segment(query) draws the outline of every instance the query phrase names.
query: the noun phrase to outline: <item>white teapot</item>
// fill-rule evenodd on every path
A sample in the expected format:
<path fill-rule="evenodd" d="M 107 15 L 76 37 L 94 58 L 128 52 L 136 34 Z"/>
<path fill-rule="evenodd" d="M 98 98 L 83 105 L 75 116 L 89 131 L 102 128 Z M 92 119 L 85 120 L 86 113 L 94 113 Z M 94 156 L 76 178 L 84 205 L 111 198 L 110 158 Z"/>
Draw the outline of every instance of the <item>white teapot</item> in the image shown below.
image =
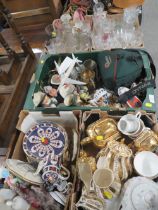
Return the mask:
<path fill-rule="evenodd" d="M 123 188 L 121 195 L 121 201 L 118 209 L 121 210 L 158 210 L 158 186 L 156 183 L 149 179 L 142 177 L 134 177 L 126 182 Z"/>

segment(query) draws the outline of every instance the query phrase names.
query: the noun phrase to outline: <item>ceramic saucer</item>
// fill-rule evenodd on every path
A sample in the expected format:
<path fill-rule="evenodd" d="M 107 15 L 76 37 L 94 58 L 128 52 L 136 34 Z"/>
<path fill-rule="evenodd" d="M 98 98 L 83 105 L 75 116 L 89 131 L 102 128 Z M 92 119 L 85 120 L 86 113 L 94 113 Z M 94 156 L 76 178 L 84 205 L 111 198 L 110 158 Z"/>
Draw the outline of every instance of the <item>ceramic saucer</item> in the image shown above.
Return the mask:
<path fill-rule="evenodd" d="M 135 156 L 134 161 L 134 167 L 138 174 L 147 178 L 153 179 L 158 177 L 158 156 L 155 154 L 149 151 L 144 151 L 140 152 Z"/>

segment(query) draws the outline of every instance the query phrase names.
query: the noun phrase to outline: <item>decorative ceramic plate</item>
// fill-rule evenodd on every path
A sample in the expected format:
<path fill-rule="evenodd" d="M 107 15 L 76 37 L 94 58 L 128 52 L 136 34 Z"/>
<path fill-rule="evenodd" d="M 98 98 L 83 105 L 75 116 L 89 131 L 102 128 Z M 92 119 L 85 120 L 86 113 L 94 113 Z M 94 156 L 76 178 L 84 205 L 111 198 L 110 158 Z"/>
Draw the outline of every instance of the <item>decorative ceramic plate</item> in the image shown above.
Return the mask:
<path fill-rule="evenodd" d="M 29 158 L 39 161 L 44 158 L 48 155 L 54 155 L 61 156 L 66 148 L 67 144 L 67 134 L 64 128 L 59 125 L 49 122 L 42 122 L 38 124 L 37 124 L 28 131 L 24 137 L 23 146 L 24 151 Z"/>

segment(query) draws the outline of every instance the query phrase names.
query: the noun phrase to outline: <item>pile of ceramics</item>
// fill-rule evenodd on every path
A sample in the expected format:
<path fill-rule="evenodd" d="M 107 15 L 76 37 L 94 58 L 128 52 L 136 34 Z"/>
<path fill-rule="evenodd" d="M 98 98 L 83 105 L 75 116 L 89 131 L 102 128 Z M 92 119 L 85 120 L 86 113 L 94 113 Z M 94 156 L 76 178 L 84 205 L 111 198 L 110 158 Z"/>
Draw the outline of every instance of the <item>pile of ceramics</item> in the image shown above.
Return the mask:
<path fill-rule="evenodd" d="M 19 160 L 13 159 L 6 159 L 6 168 L 0 168 L 0 178 L 3 179 L 3 189 L 0 190 L 0 209 L 7 210 L 27 210 L 32 207 L 36 209 L 46 210 L 50 210 L 54 209 L 58 210 L 63 209 L 66 204 L 72 189 L 72 185 L 74 173 L 71 171 L 73 167 L 72 161 L 76 159 L 75 158 L 77 153 L 76 146 L 75 149 L 75 155 L 73 152 L 72 141 L 70 144 L 70 138 L 64 128 L 58 124 L 47 121 L 43 122 L 39 122 L 33 125 L 28 131 L 25 135 L 22 144 L 24 152 L 26 156 L 27 162 Z M 71 154 L 69 152 L 71 147 Z"/>
<path fill-rule="evenodd" d="M 25 154 L 22 160 L 11 159 L 7 159 L 4 166 L 0 168 L 0 209 L 7 210 L 31 210 L 35 209 L 46 210 L 59 210 L 68 208 L 72 210 L 158 210 L 158 186 L 157 182 L 158 174 L 158 124 L 152 120 L 149 114 L 138 112 L 134 114 L 127 114 L 121 117 L 116 116 L 112 117 L 108 115 L 102 117 L 98 120 L 91 120 L 84 126 L 85 121 L 82 118 L 81 134 L 84 138 L 80 141 L 80 151 L 78 156 L 78 142 L 79 135 L 70 128 L 67 131 L 67 126 L 62 126 L 50 120 L 37 121 L 27 130 L 22 141 L 22 152 Z M 143 0 L 138 0 L 134 7 L 127 8 L 118 10 L 122 15 L 117 18 L 110 18 L 105 10 L 109 10 L 112 5 L 112 0 L 97 1 L 87 0 L 71 0 L 67 10 L 58 20 L 54 20 L 53 24 L 47 26 L 45 30 L 50 39 L 45 45 L 47 52 L 51 54 L 80 52 L 118 48 L 141 47 L 143 43 L 143 36 L 138 21 L 139 7 L 143 2 Z M 127 89 L 124 84 L 116 90 L 107 89 L 99 73 L 98 63 L 92 59 L 80 60 L 72 54 L 72 59 L 68 56 L 61 60 L 53 60 L 53 65 L 47 74 L 44 75 L 44 79 L 37 82 L 39 86 L 38 92 L 34 92 L 33 96 L 33 102 L 35 107 L 41 107 L 44 109 L 49 107 L 54 108 L 62 105 L 72 108 L 69 106 L 88 107 L 108 107 L 117 109 L 128 108 L 141 108 L 146 92 L 134 96 L 124 103 L 120 104 L 119 97 L 134 87 L 141 83 L 144 78 L 138 79 L 136 85 L 135 80 L 131 82 Z M 111 61 L 105 56 L 106 61 L 105 68 L 107 69 Z M 33 120 L 31 116 L 27 122 L 30 126 Z M 73 137 L 71 138 L 68 131 L 70 129 Z M 76 180 L 76 170 L 79 175 Z M 114 0 L 113 3 L 121 1 Z M 91 15 L 88 13 L 91 9 Z M 86 115 L 85 111 L 82 116 Z M 73 198 L 70 202 L 71 195 Z"/>
<path fill-rule="evenodd" d="M 81 194 L 77 201 L 74 205 L 72 209 L 99 210 L 134 210 L 136 209 L 141 210 L 142 206 L 144 210 L 157 210 L 158 200 L 158 185 L 156 182 L 158 175 L 158 159 L 157 155 L 158 141 L 158 125 L 151 115 L 144 112 L 138 112 L 134 114 L 128 114 L 121 117 L 111 117 L 107 114 L 96 121 L 89 122 L 84 131 L 84 123 L 82 129 L 84 137 L 81 141 L 80 154 L 76 163 L 77 150 L 77 144 L 72 148 L 72 140 L 66 131 L 63 126 L 49 121 L 40 121 L 29 128 L 22 141 L 22 145 L 27 161 L 11 159 L 6 159 L 6 168 L 0 167 L 1 188 L 0 191 L 0 208 L 7 210 L 32 210 L 32 208 L 44 210 L 59 210 L 65 207 L 74 190 L 74 186 L 78 186 Z M 76 164 L 77 162 L 78 178 L 74 185 L 73 179 L 76 175 Z"/>
<path fill-rule="evenodd" d="M 129 48 L 134 46 L 135 48 L 143 46 L 143 36 L 138 22 L 139 8 L 135 7 L 128 8 L 124 9 L 124 14 L 118 17 L 111 17 L 107 15 L 106 11 L 104 11 L 104 4 L 100 2 L 95 4 L 93 8 L 94 14 L 91 16 L 84 16 L 80 10 L 74 13 L 73 18 L 69 13 L 65 13 L 59 18 L 61 19 L 54 20 L 53 24 L 46 27 L 45 31 L 49 35 L 50 39 L 46 44 L 46 48 L 48 52 L 52 54 L 65 53 L 81 52 L 85 51 L 100 50 L 105 50 L 115 48 Z"/>
<path fill-rule="evenodd" d="M 87 136 L 81 142 L 81 147 L 80 156 L 77 163 L 78 167 L 79 178 L 81 179 L 83 184 L 81 197 L 76 204 L 77 208 L 81 207 L 87 210 L 97 209 L 100 210 L 136 210 L 134 209 L 143 210 L 156 210 L 158 205 L 158 184 L 154 181 L 158 176 L 158 157 L 155 152 L 158 145 L 157 124 L 154 125 L 151 119 L 148 115 L 142 115 L 140 112 L 136 114 L 128 114 L 121 117 L 118 121 L 108 116 L 94 122 L 87 127 L 86 132 Z"/>
<path fill-rule="evenodd" d="M 97 64 L 94 60 L 90 59 L 84 61 L 78 60 L 72 53 L 72 58 L 67 56 L 63 61 L 63 62 L 59 64 L 55 61 L 54 63 L 56 67 L 48 72 L 45 76 L 42 81 L 39 82 L 39 91 L 34 93 L 33 100 L 35 107 L 56 107 L 61 104 L 63 104 L 66 106 L 103 107 L 109 107 L 117 109 L 122 108 L 127 108 L 129 107 L 134 108 L 138 108 L 142 106 L 142 101 L 144 100 L 144 96 L 139 93 L 139 97 L 141 97 L 141 101 L 137 96 L 132 97 L 124 103 L 120 104 L 119 101 L 119 97 L 130 89 L 126 87 L 118 87 L 118 93 L 108 89 L 104 87 L 103 81 L 101 79 L 98 72 L 99 72 Z M 133 87 L 137 85 L 135 82 L 130 86 Z M 135 99 L 136 103 L 133 103 Z"/>

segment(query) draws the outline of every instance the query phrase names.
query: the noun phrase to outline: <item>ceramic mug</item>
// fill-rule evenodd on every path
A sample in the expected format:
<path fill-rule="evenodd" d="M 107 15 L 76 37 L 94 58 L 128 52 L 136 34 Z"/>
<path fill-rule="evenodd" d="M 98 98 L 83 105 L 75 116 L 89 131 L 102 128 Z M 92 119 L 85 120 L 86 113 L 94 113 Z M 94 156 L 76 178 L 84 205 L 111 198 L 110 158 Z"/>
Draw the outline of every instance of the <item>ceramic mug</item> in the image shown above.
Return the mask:
<path fill-rule="evenodd" d="M 49 165 L 45 167 L 44 167 L 42 175 L 42 179 L 45 180 L 43 181 L 51 184 L 55 184 L 59 179 L 62 180 L 66 180 L 70 177 L 70 173 L 68 169 L 67 169 L 63 166 L 61 165 L 59 169 L 57 166 L 53 165 Z"/>
<path fill-rule="evenodd" d="M 63 193 L 64 194 L 69 194 L 71 189 L 72 189 L 72 183 L 70 182 L 68 182 L 65 180 L 58 179 L 60 180 L 56 181 L 58 182 L 53 185 L 57 188 L 58 191 Z"/>
<path fill-rule="evenodd" d="M 131 136 L 129 135 L 133 135 L 137 134 L 140 129 L 141 125 L 141 121 L 140 116 L 141 118 L 141 114 L 139 111 L 136 115 L 130 114 L 128 114 L 122 117 L 121 118 L 118 123 L 118 128 L 123 134 L 127 135 Z"/>

